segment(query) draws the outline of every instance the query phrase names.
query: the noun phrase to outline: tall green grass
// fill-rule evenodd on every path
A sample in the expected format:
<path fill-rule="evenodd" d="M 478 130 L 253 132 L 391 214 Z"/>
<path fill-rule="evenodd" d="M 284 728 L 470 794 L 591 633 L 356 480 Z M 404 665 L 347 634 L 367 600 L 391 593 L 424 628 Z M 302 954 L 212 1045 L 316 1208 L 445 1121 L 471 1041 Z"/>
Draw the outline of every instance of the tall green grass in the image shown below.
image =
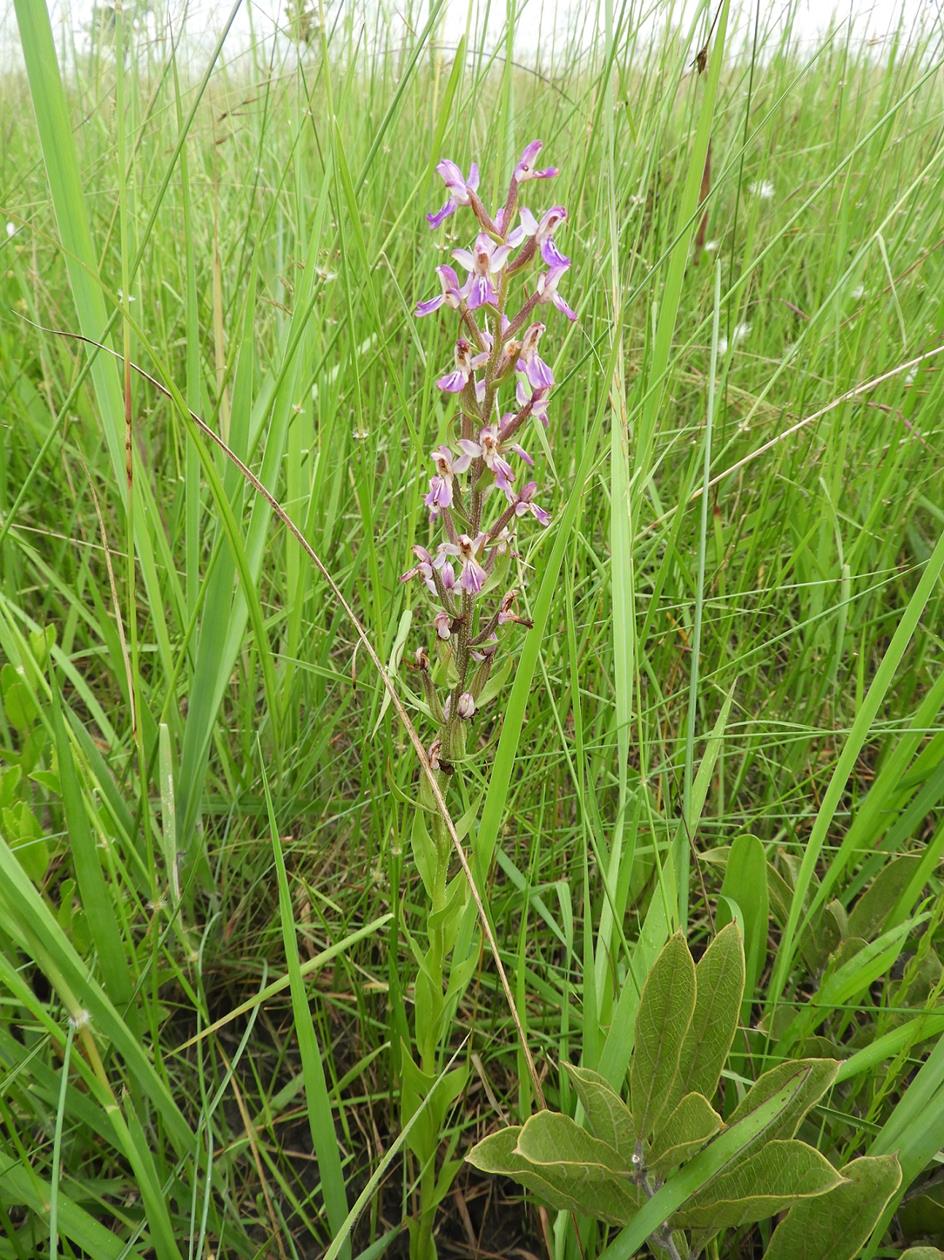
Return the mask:
<path fill-rule="evenodd" d="M 744 15 L 707 9 L 653 37 L 637 5 L 610 3 L 542 46 L 539 69 L 515 61 L 512 22 L 538 24 L 538 10 L 515 5 L 495 39 L 475 5 L 457 48 L 445 45 L 438 4 L 398 20 L 382 6 L 331 8 L 305 45 L 260 30 L 237 57 L 223 37 L 184 50 L 173 22 L 63 42 L 39 0 L 15 0 L 22 66 L 0 78 L 6 132 L 0 168 L 0 388 L 4 400 L 0 506 L 0 1256 L 288 1256 L 401 1254 L 419 1168 L 406 1156 L 397 1100 L 424 903 L 409 844 L 420 770 L 409 736 L 341 601 L 238 469 L 192 425 L 188 407 L 220 434 L 300 527 L 411 708 L 410 652 L 427 635 L 422 604 L 397 580 L 425 531 L 426 459 L 448 420 L 434 381 L 451 354 L 445 325 L 414 323 L 412 304 L 433 291 L 444 242 L 422 220 L 441 193 L 431 167 L 443 155 L 498 171 L 535 135 L 561 170 L 552 197 L 567 204 L 574 331 L 555 324 L 557 390 L 543 460 L 555 522 L 517 561 L 532 631 L 517 649 L 504 692 L 478 723 L 482 754 L 447 795 L 509 982 L 514 1018 L 472 905 L 456 953 L 479 958 L 448 1043 L 473 1070 L 442 1132 L 455 1151 L 536 1104 L 521 1033 L 553 1106 L 572 1107 L 553 1065 L 579 1059 L 618 1080 L 628 1064 L 639 984 L 666 937 L 681 923 L 696 948 L 719 921 L 741 914 L 755 961 L 737 1090 L 769 1061 L 827 1047 L 842 1059 L 842 1092 L 817 1118 L 825 1148 L 841 1157 L 900 1150 L 908 1194 L 922 1188 L 944 1142 L 941 1046 L 944 454 L 943 50 L 937 28 L 865 47 L 841 25 L 811 48 L 790 27 L 742 39 Z M 439 1250 L 539 1248 L 548 1236 L 560 1257 L 603 1254 L 604 1232 L 557 1221 L 464 1171 L 440 1211 Z M 876 933 L 825 939 L 901 854 L 919 856 Z M 894 1205 L 869 1254 L 896 1255 L 908 1231 Z M 101 342 L 116 354 L 46 332 L 53 327 Z M 158 392 L 125 362 L 138 363 L 167 387 Z"/>

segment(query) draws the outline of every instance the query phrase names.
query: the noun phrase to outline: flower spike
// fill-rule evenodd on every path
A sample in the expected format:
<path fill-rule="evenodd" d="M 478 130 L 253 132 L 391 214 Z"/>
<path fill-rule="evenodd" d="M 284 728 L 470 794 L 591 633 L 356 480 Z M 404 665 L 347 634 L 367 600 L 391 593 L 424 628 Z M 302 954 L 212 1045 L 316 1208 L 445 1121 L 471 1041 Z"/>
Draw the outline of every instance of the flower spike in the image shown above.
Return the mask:
<path fill-rule="evenodd" d="M 557 168 L 536 166 L 543 144 L 535 139 L 524 148 L 513 170 L 505 203 L 490 217 L 478 195 L 479 168 L 472 164 L 466 177 L 457 163 L 444 158 L 435 167 L 446 188 L 446 204 L 426 218 L 433 228 L 465 206 L 469 211 L 470 233 L 436 269 L 439 292 L 416 303 L 416 317 L 453 310 L 458 324 L 454 367 L 435 379 L 445 410 L 454 417 L 444 439 L 429 453 L 434 467 L 424 499 L 437 542 L 414 548 L 415 563 L 401 579 L 419 578 L 435 600 L 427 624 L 434 649 L 418 657 L 427 716 L 439 729 L 429 749 L 430 763 L 444 785 L 468 753 L 465 728 L 478 714 L 493 666 L 508 636 L 526 632 L 533 624 L 515 610 L 516 590 L 506 579 L 518 556 L 518 534 L 531 520 L 548 527 L 551 515 L 538 501 L 537 480 L 522 481 L 522 464 L 528 476 L 535 465 L 524 428 L 535 420 L 546 427 L 555 374 L 540 352 L 546 325 L 535 317 L 550 304 L 571 321 L 578 317 L 559 289 L 569 288 L 570 258 L 558 247 L 556 236 L 569 219 L 565 206 L 558 204 L 537 213 L 519 202 L 529 183 L 555 177 Z M 447 694 L 438 694 L 443 678 L 449 678 Z"/>

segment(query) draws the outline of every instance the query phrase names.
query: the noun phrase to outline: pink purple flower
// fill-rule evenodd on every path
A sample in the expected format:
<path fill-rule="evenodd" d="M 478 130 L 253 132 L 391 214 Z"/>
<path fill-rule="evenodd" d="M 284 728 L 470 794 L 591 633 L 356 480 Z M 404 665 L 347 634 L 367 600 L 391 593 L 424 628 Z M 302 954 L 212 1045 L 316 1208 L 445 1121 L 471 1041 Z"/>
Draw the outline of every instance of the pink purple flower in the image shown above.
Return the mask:
<path fill-rule="evenodd" d="M 432 515 L 437 516 L 442 509 L 451 507 L 453 500 L 453 479 L 455 472 L 451 451 L 448 446 L 442 445 L 430 453 L 437 470 L 436 475 L 430 479 L 430 489 L 424 500 Z"/>
<path fill-rule="evenodd" d="M 435 311 L 444 304 L 458 309 L 465 296 L 464 290 L 460 289 L 458 277 L 454 269 L 446 264 L 436 267 L 442 289 L 441 293 L 427 300 L 418 303 L 415 309 L 415 314 L 419 317 L 425 316 Z"/>
<path fill-rule="evenodd" d="M 436 383 L 440 390 L 451 393 L 460 393 L 469 382 L 471 371 L 471 345 L 465 338 L 459 338 L 456 343 L 455 356 L 455 370 L 437 379 Z"/>
<path fill-rule="evenodd" d="M 549 301 L 569 319 L 573 321 L 577 319 L 577 315 L 558 291 L 558 284 L 563 275 L 568 271 L 569 263 L 551 267 L 548 271 L 539 275 L 537 283 L 538 303 L 544 303 Z"/>
<path fill-rule="evenodd" d="M 462 458 L 471 463 L 471 459 L 481 459 L 486 467 L 494 474 L 496 484 L 504 490 L 514 478 L 514 473 L 510 466 L 500 453 L 500 435 L 496 426 L 486 426 L 481 429 L 478 441 L 470 439 L 460 439 L 458 444 L 463 453 Z"/>
<path fill-rule="evenodd" d="M 508 496 L 514 503 L 514 513 L 518 518 L 530 513 L 541 525 L 546 527 L 551 522 L 548 512 L 533 501 L 535 495 L 537 491 L 537 483 L 533 481 L 526 484 L 516 496 L 512 493 Z"/>
<path fill-rule="evenodd" d="M 547 267 L 570 266 L 570 259 L 560 252 L 553 239 L 553 233 L 568 217 L 566 207 L 557 204 L 545 212 L 540 221 L 536 220 L 531 211 L 525 207 L 521 207 L 520 216 L 522 225 L 526 234 L 534 239 L 535 245 L 540 248 L 542 257 Z"/>
<path fill-rule="evenodd" d="M 470 167 L 468 178 L 464 178 L 459 167 L 449 159 L 443 159 L 436 165 L 436 170 L 445 183 L 447 194 L 447 200 L 441 209 L 434 213 L 427 214 L 427 220 L 431 228 L 436 228 L 461 205 L 468 205 L 479 183 L 479 173 L 477 165 L 473 163 Z"/>
<path fill-rule="evenodd" d="M 525 373 L 533 389 L 549 388 L 554 382 L 554 376 L 549 366 L 538 354 L 538 345 L 545 330 L 545 325 L 541 323 L 534 323 L 527 329 L 522 340 L 521 355 L 517 365 L 519 370 Z"/>
<path fill-rule="evenodd" d="M 497 244 L 484 232 L 477 236 L 473 250 L 455 249 L 451 255 L 470 273 L 466 288 L 466 295 L 469 309 L 474 310 L 486 304 L 498 305 L 498 294 L 491 280 L 504 267 L 513 246 L 506 244 Z"/>
<path fill-rule="evenodd" d="M 549 388 L 544 387 L 531 391 L 525 378 L 519 376 L 516 386 L 516 401 L 521 408 L 528 407 L 529 413 L 539 419 L 546 429 L 548 425 L 548 416 Z"/>
<path fill-rule="evenodd" d="M 488 536 L 484 533 L 479 533 L 474 540 L 466 533 L 459 535 L 455 543 L 440 544 L 439 551 L 441 555 L 458 557 L 461 563 L 460 572 L 457 584 L 460 589 L 471 595 L 479 595 L 487 580 L 488 574 L 479 559 Z"/>
<path fill-rule="evenodd" d="M 556 167 L 550 167 L 538 170 L 534 168 L 534 161 L 543 146 L 543 142 L 535 139 L 526 146 L 514 170 L 513 179 L 517 184 L 534 179 L 544 179 L 552 177 L 558 173 Z"/>

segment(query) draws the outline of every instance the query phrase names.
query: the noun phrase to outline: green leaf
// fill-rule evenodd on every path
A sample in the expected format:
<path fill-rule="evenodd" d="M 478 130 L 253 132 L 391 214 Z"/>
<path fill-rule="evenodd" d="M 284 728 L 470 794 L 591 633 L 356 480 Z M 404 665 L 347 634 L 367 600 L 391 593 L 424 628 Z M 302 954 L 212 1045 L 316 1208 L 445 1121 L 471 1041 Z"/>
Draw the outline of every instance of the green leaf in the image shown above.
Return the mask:
<path fill-rule="evenodd" d="M 696 993 L 693 1016 L 682 1046 L 678 1074 L 671 1102 L 693 1092 L 700 1093 L 710 1100 L 716 1092 L 723 1067 L 735 1035 L 744 991 L 745 971 L 743 944 L 740 927 L 733 921 L 721 930 L 706 950 L 695 969 Z"/>
<path fill-rule="evenodd" d="M 592 1070 L 565 1064 L 565 1069 L 573 1084 L 593 1135 L 617 1151 L 628 1165 L 635 1151 L 636 1138 L 631 1111 L 603 1077 Z"/>
<path fill-rule="evenodd" d="M 782 1089 L 739 1122 L 721 1133 L 681 1168 L 643 1205 L 627 1227 L 610 1243 L 597 1260 L 630 1260 L 650 1236 L 701 1189 L 708 1186 L 726 1169 L 733 1167 L 745 1152 L 755 1147 L 803 1087 L 809 1068 L 805 1068 Z"/>
<path fill-rule="evenodd" d="M 643 987 L 636 1021 L 635 1042 L 630 1068 L 630 1100 L 636 1134 L 643 1140 L 652 1132 L 665 1110 L 678 1075 L 680 1058 L 695 1006 L 695 967 L 683 935 L 677 933 L 670 938 L 657 957 Z"/>
<path fill-rule="evenodd" d="M 630 1181 L 621 1181 L 611 1173 L 560 1167 L 552 1165 L 534 1165 L 517 1152 L 517 1145 L 522 1129 L 514 1125 L 484 1139 L 467 1154 L 467 1160 L 481 1171 L 508 1176 L 536 1194 L 552 1207 L 593 1217 L 611 1224 L 623 1224 L 631 1218 L 642 1204 L 643 1192 Z"/>
<path fill-rule="evenodd" d="M 899 1260 L 944 1260 L 944 1252 L 933 1246 L 915 1246 L 900 1254 Z"/>
<path fill-rule="evenodd" d="M 744 942 L 745 967 L 744 1004 L 749 1010 L 766 957 L 770 910 L 769 903 L 767 865 L 763 844 L 756 836 L 745 834 L 735 838 L 728 855 L 717 918 L 719 928 L 724 927 L 732 915 L 727 904 L 732 901 L 740 911 Z"/>
<path fill-rule="evenodd" d="M 791 1206 L 798 1200 L 823 1196 L 843 1184 L 842 1177 L 816 1149 L 800 1141 L 776 1139 L 764 1142 L 761 1148 L 741 1159 L 714 1179 L 679 1210 L 672 1222 L 675 1227 L 730 1228 L 764 1219 Z"/>
<path fill-rule="evenodd" d="M 909 1240 L 917 1238 L 944 1237 L 944 1181 L 938 1180 L 925 1183 L 906 1197 L 898 1209 L 896 1216 L 898 1225 L 904 1239 Z"/>
<path fill-rule="evenodd" d="M 888 862 L 861 896 L 849 915 L 849 934 L 869 940 L 882 932 L 888 919 L 906 890 L 920 861 L 918 855 L 904 854 Z"/>
<path fill-rule="evenodd" d="M 800 1087 L 767 1133 L 768 1138 L 793 1137 L 803 1118 L 832 1085 L 839 1067 L 838 1061 L 830 1059 L 800 1059 L 782 1063 L 761 1075 L 735 1109 L 728 1121 L 728 1125 L 733 1125 L 755 1110 L 801 1073 L 805 1073 Z"/>
<path fill-rule="evenodd" d="M 531 1163 L 543 1166 L 579 1167 L 587 1170 L 590 1176 L 596 1171 L 631 1176 L 632 1166 L 621 1154 L 607 1143 L 589 1134 L 568 1116 L 545 1110 L 530 1117 L 522 1128 L 518 1138 L 517 1152 Z"/>
<path fill-rule="evenodd" d="M 895 1156 L 859 1158 L 850 1163 L 841 1171 L 845 1181 L 827 1194 L 795 1204 L 777 1228 L 764 1255 L 764 1260 L 818 1260 L 825 1255 L 831 1260 L 856 1260 L 864 1243 L 871 1233 L 885 1206 L 901 1182 L 901 1169 Z"/>
<path fill-rule="evenodd" d="M 12 850 L 26 873 L 34 883 L 40 883 L 44 878 L 49 862 L 49 847 L 42 835 L 38 821 L 24 800 L 9 808 L 3 808 L 0 814 L 2 829 Z"/>
<path fill-rule="evenodd" d="M 36 704 L 28 688 L 23 682 L 16 681 L 5 687 L 3 694 L 3 706 L 7 719 L 11 725 L 21 732 L 29 729 L 38 715 Z"/>
<path fill-rule="evenodd" d="M 657 1176 L 664 1177 L 669 1170 L 691 1156 L 723 1127 L 723 1120 L 703 1095 L 696 1093 L 690 1093 L 685 1095 L 657 1130 L 647 1156 L 647 1165 Z"/>

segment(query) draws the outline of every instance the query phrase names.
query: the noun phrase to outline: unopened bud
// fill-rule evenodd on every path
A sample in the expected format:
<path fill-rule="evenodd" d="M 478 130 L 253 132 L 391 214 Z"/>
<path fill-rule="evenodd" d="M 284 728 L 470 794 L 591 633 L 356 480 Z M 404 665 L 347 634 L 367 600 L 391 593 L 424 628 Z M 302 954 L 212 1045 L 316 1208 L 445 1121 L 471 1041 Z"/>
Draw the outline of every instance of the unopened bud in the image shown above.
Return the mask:
<path fill-rule="evenodd" d="M 457 711 L 460 718 L 467 720 L 471 718 L 474 714 L 476 706 L 474 698 L 470 692 L 463 692 L 459 697 L 457 704 Z"/>
<path fill-rule="evenodd" d="M 451 618 L 444 610 L 440 610 L 436 614 L 433 620 L 434 627 L 439 638 L 444 641 L 449 639 L 451 634 Z"/>
<path fill-rule="evenodd" d="M 414 659 L 416 668 L 424 671 L 428 671 L 430 666 L 428 654 L 425 648 L 421 646 L 416 650 Z"/>

